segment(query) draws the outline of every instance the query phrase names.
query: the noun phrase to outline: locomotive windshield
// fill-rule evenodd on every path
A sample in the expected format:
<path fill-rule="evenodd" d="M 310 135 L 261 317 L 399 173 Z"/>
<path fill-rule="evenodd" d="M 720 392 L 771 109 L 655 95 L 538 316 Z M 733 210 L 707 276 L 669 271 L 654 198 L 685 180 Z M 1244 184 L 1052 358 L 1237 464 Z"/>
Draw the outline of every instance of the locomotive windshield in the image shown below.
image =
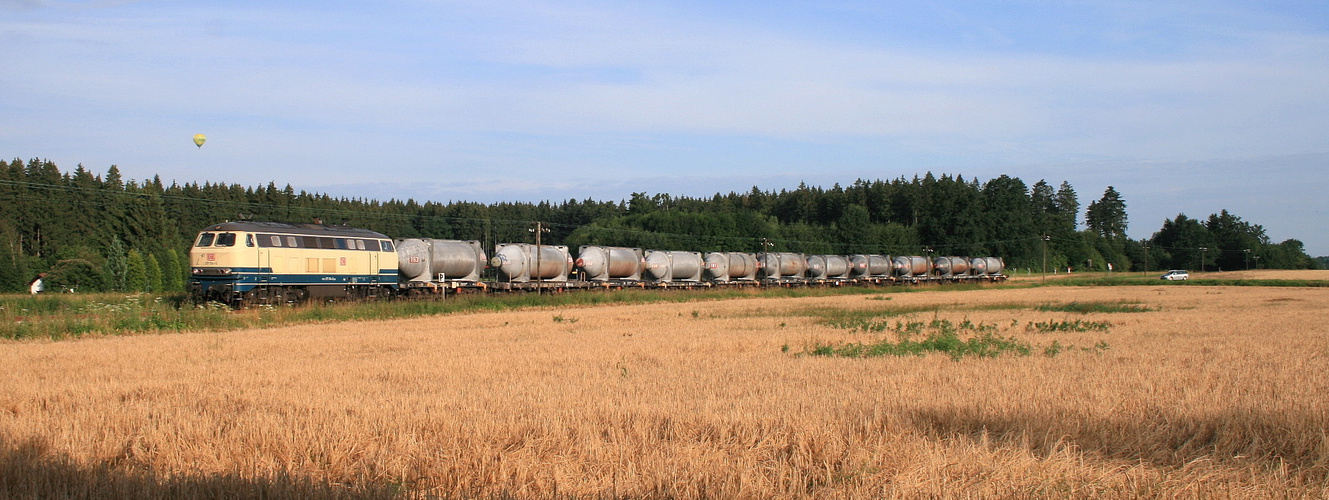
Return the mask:
<path fill-rule="evenodd" d="M 227 247 L 234 246 L 236 242 L 236 233 L 217 233 L 203 232 L 200 236 L 196 244 L 197 247 L 206 247 L 210 246 Z"/>

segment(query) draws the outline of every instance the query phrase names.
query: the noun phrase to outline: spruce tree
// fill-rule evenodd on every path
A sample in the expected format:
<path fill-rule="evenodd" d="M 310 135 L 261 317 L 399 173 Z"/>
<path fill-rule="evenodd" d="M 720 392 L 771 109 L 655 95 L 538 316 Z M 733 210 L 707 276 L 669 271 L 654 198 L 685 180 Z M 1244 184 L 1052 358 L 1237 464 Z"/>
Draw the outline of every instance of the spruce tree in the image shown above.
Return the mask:
<path fill-rule="evenodd" d="M 131 249 L 128 253 L 126 260 L 125 285 L 125 291 L 138 292 L 147 291 L 148 286 L 147 264 L 141 253 L 136 249 Z"/>
<path fill-rule="evenodd" d="M 128 265 L 126 251 L 124 246 L 118 236 L 112 236 L 111 241 L 107 248 L 105 270 L 106 277 L 105 281 L 110 291 L 126 291 L 126 276 Z"/>
<path fill-rule="evenodd" d="M 164 291 L 163 286 L 163 270 L 156 256 L 148 253 L 146 261 L 146 278 L 147 284 L 146 291 L 156 293 L 160 293 Z"/>

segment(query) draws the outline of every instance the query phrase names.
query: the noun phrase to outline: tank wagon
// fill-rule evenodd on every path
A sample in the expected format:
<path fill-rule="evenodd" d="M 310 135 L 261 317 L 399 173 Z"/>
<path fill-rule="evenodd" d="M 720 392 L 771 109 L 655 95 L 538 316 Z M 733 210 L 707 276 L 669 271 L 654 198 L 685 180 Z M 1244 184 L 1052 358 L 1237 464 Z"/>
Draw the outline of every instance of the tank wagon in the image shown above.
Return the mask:
<path fill-rule="evenodd" d="M 814 280 L 844 280 L 848 279 L 850 270 L 850 262 L 848 257 L 836 255 L 815 255 L 808 258 L 808 278 Z"/>
<path fill-rule="evenodd" d="M 438 287 L 447 287 L 456 288 L 479 283 L 487 263 L 487 259 L 479 241 L 469 240 L 448 240 L 415 238 L 395 240 L 398 256 L 399 286 L 409 293 L 419 294 L 433 292 L 439 292 Z"/>
<path fill-rule="evenodd" d="M 795 281 L 803 279 L 809 266 L 806 256 L 800 253 L 780 252 L 769 252 L 758 255 L 758 263 L 759 275 L 762 279 L 781 281 L 779 280 Z"/>
<path fill-rule="evenodd" d="M 792 286 L 858 284 L 903 284 L 1005 281 L 1004 262 L 998 257 L 851 255 L 808 255 L 790 252 L 702 252 L 588 245 L 579 247 L 575 259 L 567 246 L 520 243 L 497 243 L 488 257 L 479 241 L 415 238 L 393 239 L 377 232 L 343 226 L 257 222 L 228 222 L 205 227 L 199 234 L 190 253 L 192 276 L 188 288 L 195 301 L 217 301 L 236 306 L 293 303 L 309 300 L 362 299 L 397 296 L 443 295 L 466 292 L 534 290 L 565 290 L 608 287 L 689 288 L 724 286 Z"/>
<path fill-rule="evenodd" d="M 535 281 L 546 282 L 567 282 L 574 267 L 574 262 L 567 246 L 557 245 L 536 245 L 524 243 L 504 243 L 496 246 L 493 259 L 489 262 L 497 271 L 497 282 L 523 283 Z"/>
<path fill-rule="evenodd" d="M 648 280 L 660 283 L 699 283 L 702 279 L 703 260 L 701 252 L 679 251 L 647 250 L 645 258 L 644 275 Z"/>
<path fill-rule="evenodd" d="M 639 281 L 646 262 L 642 248 L 635 248 L 600 246 L 589 245 L 579 247 L 578 259 L 574 262 L 576 267 L 582 269 L 585 279 L 599 282 L 622 281 Z"/>
<path fill-rule="evenodd" d="M 756 255 L 750 253 L 734 252 L 710 252 L 705 255 L 704 264 L 705 279 L 720 283 L 753 283 L 757 280 L 758 262 Z"/>
<path fill-rule="evenodd" d="M 850 278 L 873 280 L 890 279 L 894 268 L 892 260 L 889 256 L 883 255 L 867 255 L 862 254 L 850 256 Z"/>

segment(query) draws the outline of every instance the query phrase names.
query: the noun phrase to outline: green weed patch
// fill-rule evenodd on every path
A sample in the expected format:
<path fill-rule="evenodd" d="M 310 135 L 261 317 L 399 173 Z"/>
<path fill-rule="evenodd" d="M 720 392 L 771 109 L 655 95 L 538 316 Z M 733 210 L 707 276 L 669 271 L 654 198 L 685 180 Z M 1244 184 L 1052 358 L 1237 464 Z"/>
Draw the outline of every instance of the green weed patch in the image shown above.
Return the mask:
<path fill-rule="evenodd" d="M 1027 324 L 1026 330 L 1035 331 L 1042 333 L 1057 332 L 1109 332 L 1112 323 L 1101 321 L 1098 322 L 1077 320 L 1072 321 L 1067 320 L 1059 321 L 1035 322 Z"/>
<path fill-rule="evenodd" d="M 1093 313 L 1124 313 L 1147 312 L 1156 310 L 1138 303 L 1120 302 L 1077 302 L 1054 304 L 1042 304 L 1035 307 L 1037 311 L 1052 312 L 1068 312 L 1084 314 Z"/>
<path fill-rule="evenodd" d="M 897 322 L 892 329 L 895 339 L 883 339 L 871 342 L 835 344 L 827 343 L 817 343 L 809 346 L 797 355 L 848 357 L 910 356 L 920 356 L 930 353 L 944 353 L 956 361 L 968 356 L 990 358 L 1008 353 L 1019 356 L 1029 356 L 1033 351 L 1033 345 L 1015 338 L 998 335 L 996 325 L 975 324 L 968 321 L 956 324 L 946 320 L 934 320 L 930 322 Z"/>

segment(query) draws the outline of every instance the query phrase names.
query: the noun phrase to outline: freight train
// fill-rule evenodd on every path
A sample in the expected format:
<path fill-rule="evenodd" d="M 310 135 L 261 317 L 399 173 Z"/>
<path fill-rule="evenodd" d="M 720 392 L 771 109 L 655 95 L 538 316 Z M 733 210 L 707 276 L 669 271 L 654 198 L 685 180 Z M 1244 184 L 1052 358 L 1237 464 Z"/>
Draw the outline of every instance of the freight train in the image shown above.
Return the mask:
<path fill-rule="evenodd" d="M 369 299 L 407 296 L 438 296 L 466 292 L 597 289 L 602 288 L 693 288 L 731 286 L 793 286 L 865 284 L 901 284 L 1005 281 L 1004 261 L 997 257 L 934 257 L 867 254 L 847 255 L 810 255 L 788 252 L 697 252 L 588 245 L 578 248 L 575 258 L 567 246 L 501 242 L 488 257 L 478 241 L 413 238 L 397 239 L 373 231 L 343 226 L 244 221 L 219 223 L 201 230 L 190 252 L 190 296 L 197 302 L 215 301 L 238 307 L 254 305 L 299 303 L 312 300 Z"/>

